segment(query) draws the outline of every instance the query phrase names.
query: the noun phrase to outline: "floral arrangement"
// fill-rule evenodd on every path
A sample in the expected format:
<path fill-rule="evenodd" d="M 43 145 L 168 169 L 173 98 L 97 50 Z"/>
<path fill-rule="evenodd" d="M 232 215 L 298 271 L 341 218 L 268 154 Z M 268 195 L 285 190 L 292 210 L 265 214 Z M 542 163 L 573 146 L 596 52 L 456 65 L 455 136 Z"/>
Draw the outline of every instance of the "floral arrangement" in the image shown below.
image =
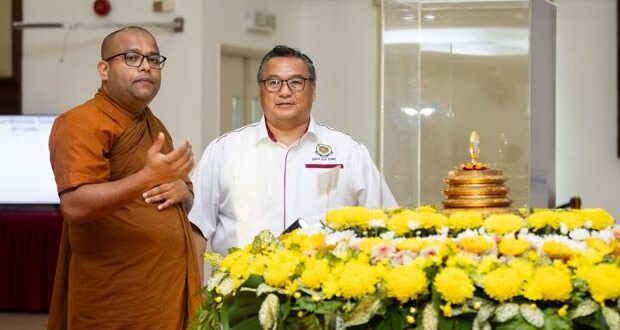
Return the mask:
<path fill-rule="evenodd" d="M 349 207 L 329 211 L 322 226 L 299 229 L 276 239 L 268 232 L 262 232 L 249 246 L 233 250 L 225 257 L 207 253 L 206 258 L 216 268 L 203 291 L 204 303 L 189 328 L 198 329 L 426 329 L 620 329 L 620 227 L 608 213 L 602 209 L 562 210 L 543 209 L 521 214 L 493 214 L 487 217 L 475 211 L 456 211 L 447 216 L 428 206 L 415 209 L 384 210 Z"/>

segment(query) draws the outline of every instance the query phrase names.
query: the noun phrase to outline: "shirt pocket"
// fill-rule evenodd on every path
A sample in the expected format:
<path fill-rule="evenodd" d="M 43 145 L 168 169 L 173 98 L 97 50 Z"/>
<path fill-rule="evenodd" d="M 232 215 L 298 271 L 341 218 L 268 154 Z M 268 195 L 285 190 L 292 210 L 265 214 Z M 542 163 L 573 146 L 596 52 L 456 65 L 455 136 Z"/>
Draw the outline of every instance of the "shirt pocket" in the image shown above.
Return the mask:
<path fill-rule="evenodd" d="M 339 184 L 342 173 L 341 173 L 344 168 L 343 164 L 306 164 L 305 167 L 308 173 L 307 174 L 315 178 L 316 189 L 317 197 L 328 195 L 339 188 Z"/>

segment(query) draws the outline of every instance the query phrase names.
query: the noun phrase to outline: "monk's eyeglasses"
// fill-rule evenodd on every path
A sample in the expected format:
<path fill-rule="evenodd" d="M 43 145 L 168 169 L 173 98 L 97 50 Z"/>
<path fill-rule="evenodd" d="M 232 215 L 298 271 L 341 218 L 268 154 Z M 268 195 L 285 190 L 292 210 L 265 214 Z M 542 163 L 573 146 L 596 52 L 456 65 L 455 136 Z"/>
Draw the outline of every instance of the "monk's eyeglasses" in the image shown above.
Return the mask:
<path fill-rule="evenodd" d="M 114 58 L 122 56 L 123 59 L 126 65 L 132 67 L 140 67 L 142 64 L 145 57 L 151 69 L 161 70 L 164 66 L 165 62 L 167 58 L 163 56 L 157 54 L 149 55 L 145 55 L 135 52 L 125 52 L 108 57 L 103 61 L 108 61 Z"/>

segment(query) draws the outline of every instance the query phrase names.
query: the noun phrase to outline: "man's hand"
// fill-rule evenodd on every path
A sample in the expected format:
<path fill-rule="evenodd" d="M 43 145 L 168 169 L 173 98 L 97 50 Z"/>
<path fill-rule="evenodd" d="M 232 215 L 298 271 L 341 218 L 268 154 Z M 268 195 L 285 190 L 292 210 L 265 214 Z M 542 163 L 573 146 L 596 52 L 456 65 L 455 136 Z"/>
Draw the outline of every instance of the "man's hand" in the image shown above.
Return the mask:
<path fill-rule="evenodd" d="M 192 148 L 189 140 L 185 140 L 181 146 L 164 155 L 161 151 L 165 141 L 164 133 L 159 133 L 155 141 L 148 151 L 146 157 L 146 163 L 144 167 L 141 171 L 143 176 L 149 181 L 153 183 L 151 186 L 156 186 L 173 182 L 179 179 L 182 180 L 187 177 L 194 164 Z"/>
<path fill-rule="evenodd" d="M 189 193 L 189 189 L 184 181 L 180 179 L 170 183 L 163 184 L 149 190 L 142 195 L 146 203 L 159 203 L 158 207 L 157 205 L 158 210 L 163 210 L 179 202 L 183 202 L 186 197 Z"/>

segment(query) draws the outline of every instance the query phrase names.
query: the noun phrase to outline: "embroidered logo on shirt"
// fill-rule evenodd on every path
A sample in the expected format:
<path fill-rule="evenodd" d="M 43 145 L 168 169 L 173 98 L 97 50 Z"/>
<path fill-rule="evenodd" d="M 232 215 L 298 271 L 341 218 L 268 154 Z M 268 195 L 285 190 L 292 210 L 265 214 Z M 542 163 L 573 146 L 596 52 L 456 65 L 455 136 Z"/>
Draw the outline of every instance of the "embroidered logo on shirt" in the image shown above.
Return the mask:
<path fill-rule="evenodd" d="M 325 158 L 329 156 L 333 153 L 331 146 L 324 144 L 317 144 L 315 152 L 318 156 Z"/>

